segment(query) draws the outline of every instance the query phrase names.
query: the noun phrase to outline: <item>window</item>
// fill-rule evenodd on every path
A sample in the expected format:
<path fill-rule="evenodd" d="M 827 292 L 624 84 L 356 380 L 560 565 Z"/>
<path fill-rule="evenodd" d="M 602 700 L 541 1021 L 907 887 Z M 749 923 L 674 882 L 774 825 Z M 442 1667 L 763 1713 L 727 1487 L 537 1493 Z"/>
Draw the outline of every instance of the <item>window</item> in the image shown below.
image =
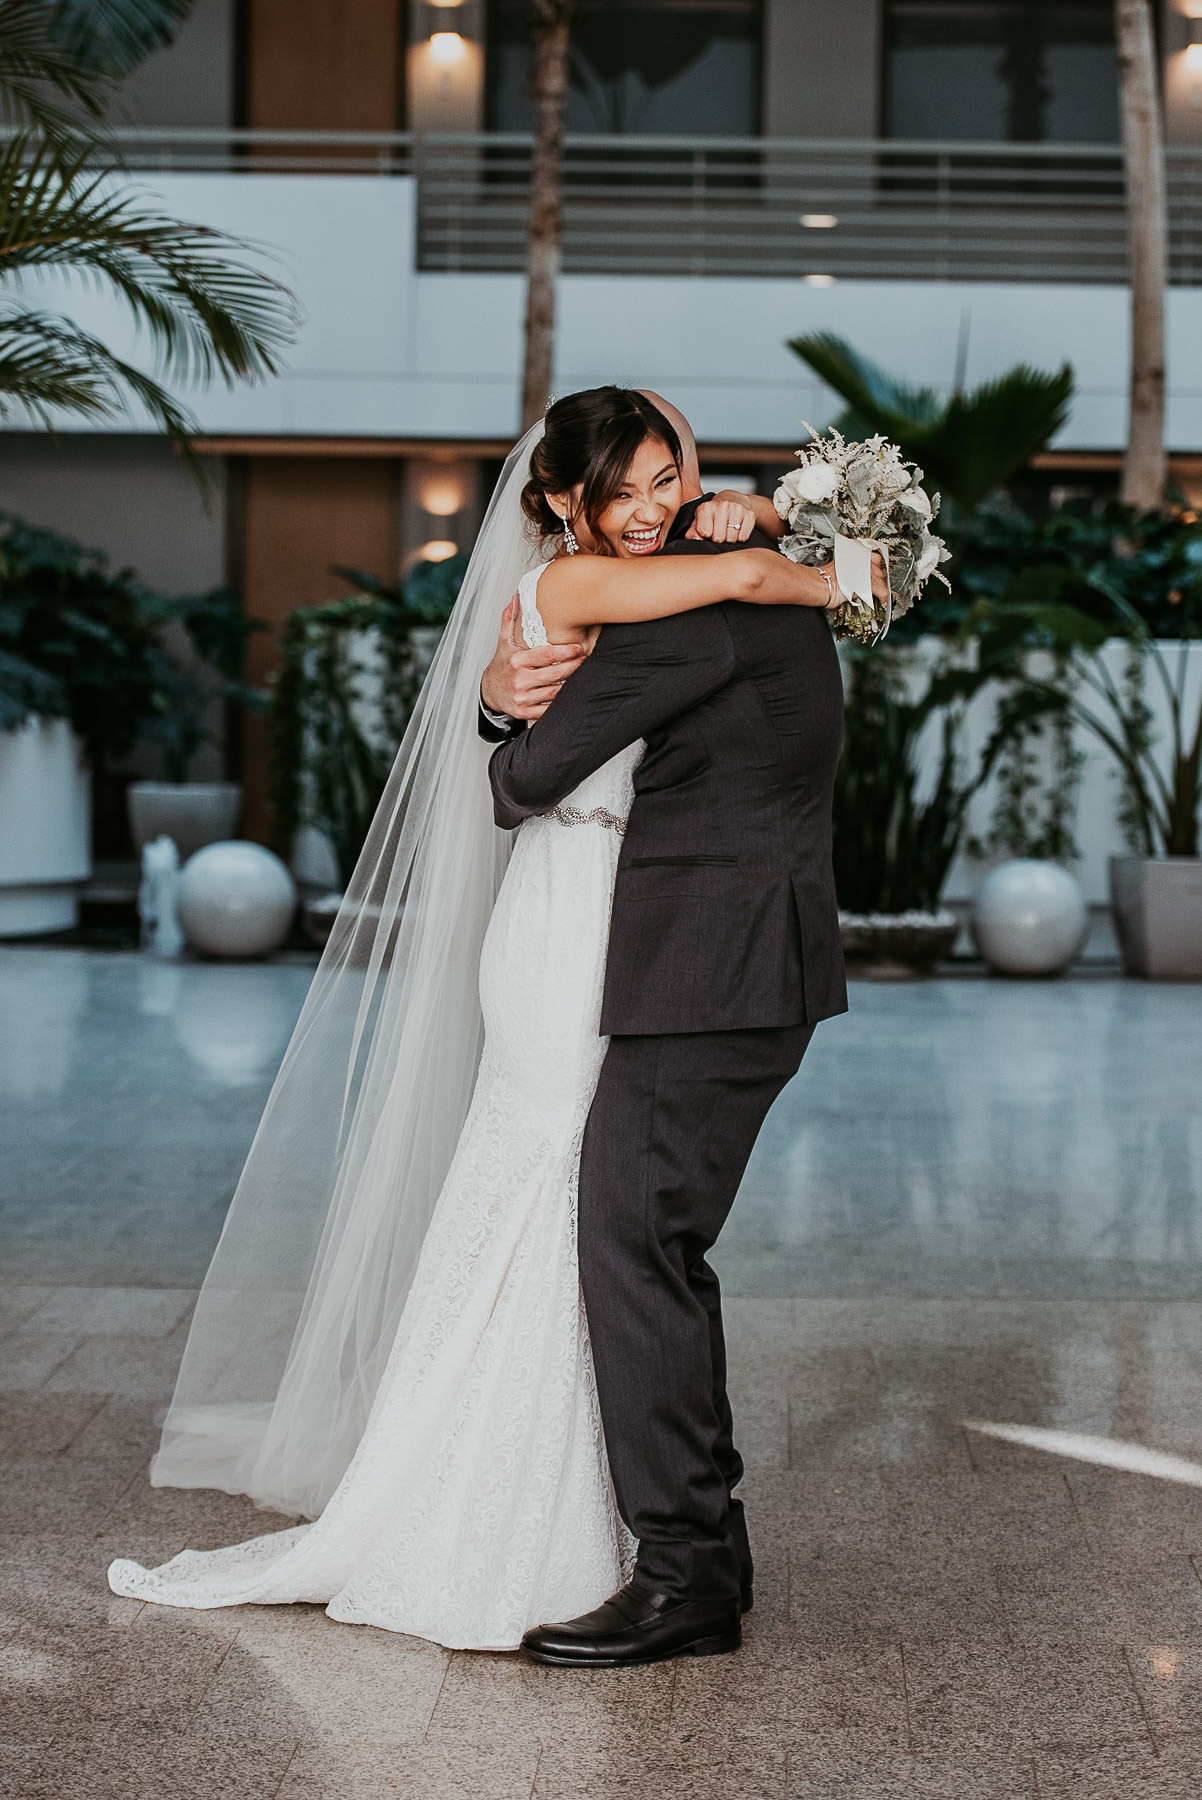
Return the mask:
<path fill-rule="evenodd" d="M 609 0 L 577 0 L 573 30 L 567 129 L 580 134 L 720 135 L 749 136 L 759 130 L 759 78 L 761 47 L 761 0 Z M 494 0 L 490 6 L 487 70 L 487 125 L 494 131 L 530 131 L 533 123 L 528 88 L 532 56 L 528 0 Z"/>
<path fill-rule="evenodd" d="M 891 138 L 1031 142 L 1117 142 L 1120 132 L 1112 0 L 885 0 L 884 132 Z"/>

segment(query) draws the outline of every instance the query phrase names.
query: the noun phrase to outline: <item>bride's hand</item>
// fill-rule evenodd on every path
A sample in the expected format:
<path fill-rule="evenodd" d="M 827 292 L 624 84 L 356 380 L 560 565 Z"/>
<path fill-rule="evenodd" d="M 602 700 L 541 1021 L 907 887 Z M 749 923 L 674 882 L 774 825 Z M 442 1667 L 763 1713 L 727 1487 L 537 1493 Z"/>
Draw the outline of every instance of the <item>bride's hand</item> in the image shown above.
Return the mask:
<path fill-rule="evenodd" d="M 724 490 L 698 506 L 685 537 L 689 539 L 707 539 L 717 543 L 734 543 L 747 541 L 757 522 L 756 512 L 746 496 L 732 490 Z"/>
<path fill-rule="evenodd" d="M 586 654 L 585 645 L 551 644 L 529 649 L 519 646 L 515 640 L 519 601 L 515 594 L 503 613 L 496 651 L 484 674 L 481 685 L 481 697 L 489 710 L 512 718 L 531 721 L 541 718 L 564 682 L 581 664 Z"/>
<path fill-rule="evenodd" d="M 887 602 L 889 595 L 889 585 L 887 573 L 882 555 L 878 552 L 874 552 L 871 561 L 871 585 L 874 599 L 882 603 Z"/>
<path fill-rule="evenodd" d="M 884 603 L 889 599 L 889 583 L 882 554 L 874 551 L 871 560 L 871 585 L 873 597 L 877 602 Z M 829 585 L 829 597 L 825 604 L 826 609 L 832 610 L 844 604 L 847 597 L 838 586 L 833 560 L 820 568 Z"/>

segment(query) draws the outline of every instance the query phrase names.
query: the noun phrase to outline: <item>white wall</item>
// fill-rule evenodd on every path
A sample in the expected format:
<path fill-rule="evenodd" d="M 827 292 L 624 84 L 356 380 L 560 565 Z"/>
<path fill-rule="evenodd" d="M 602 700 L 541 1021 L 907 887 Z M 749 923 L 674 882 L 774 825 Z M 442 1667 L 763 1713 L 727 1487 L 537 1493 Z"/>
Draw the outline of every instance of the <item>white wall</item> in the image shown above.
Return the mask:
<path fill-rule="evenodd" d="M 1022 283 L 842 282 L 826 290 L 783 279 L 568 276 L 563 280 L 555 393 L 608 380 L 651 383 L 683 406 L 703 440 L 793 444 L 804 417 L 821 426 L 833 414 L 833 403 L 784 346 L 788 336 L 829 328 L 912 380 L 949 389 L 962 330 L 967 330 L 967 380 L 976 383 L 1022 360 L 1048 369 L 1071 360 L 1079 383 L 1073 414 L 1057 443 L 1064 447 L 1114 449 L 1125 440 L 1128 296 L 1126 288 Z M 167 209 L 275 247 L 275 268 L 299 295 L 306 321 L 283 376 L 258 389 L 214 387 L 191 399 L 205 430 L 215 433 L 504 437 L 516 430 L 523 288 L 521 276 L 418 274 L 414 268 L 415 191 L 412 180 L 340 176 L 159 174 L 145 181 Z M 1169 295 L 1169 441 L 1177 451 L 1202 450 L 1202 290 L 1178 288 Z M 127 330 L 117 304 L 49 276 L 27 285 L 37 303 L 59 305 L 133 354 L 148 355 Z"/>

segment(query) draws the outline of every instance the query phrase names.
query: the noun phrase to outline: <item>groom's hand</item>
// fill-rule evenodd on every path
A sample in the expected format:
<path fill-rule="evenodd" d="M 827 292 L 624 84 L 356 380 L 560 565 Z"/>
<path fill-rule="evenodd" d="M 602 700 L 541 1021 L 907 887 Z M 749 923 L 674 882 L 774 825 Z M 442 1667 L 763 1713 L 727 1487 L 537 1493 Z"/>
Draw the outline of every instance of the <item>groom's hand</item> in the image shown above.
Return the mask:
<path fill-rule="evenodd" d="M 563 683 L 582 663 L 585 653 L 582 645 L 547 645 L 529 649 L 516 646 L 514 634 L 519 600 L 515 594 L 503 613 L 496 651 L 483 676 L 480 695 L 489 711 L 530 722 L 542 717 Z"/>

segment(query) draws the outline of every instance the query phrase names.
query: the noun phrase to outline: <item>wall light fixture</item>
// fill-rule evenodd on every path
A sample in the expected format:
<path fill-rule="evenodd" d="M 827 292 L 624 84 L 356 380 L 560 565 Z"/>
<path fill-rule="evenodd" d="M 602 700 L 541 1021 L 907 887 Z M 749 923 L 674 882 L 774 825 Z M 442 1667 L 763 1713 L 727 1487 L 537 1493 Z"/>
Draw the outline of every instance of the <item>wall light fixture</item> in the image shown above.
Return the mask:
<path fill-rule="evenodd" d="M 465 57 L 467 48 L 465 40 L 459 32 L 434 32 L 429 40 L 429 49 L 432 59 L 437 63 L 444 66 L 450 66 L 461 62 Z"/>

